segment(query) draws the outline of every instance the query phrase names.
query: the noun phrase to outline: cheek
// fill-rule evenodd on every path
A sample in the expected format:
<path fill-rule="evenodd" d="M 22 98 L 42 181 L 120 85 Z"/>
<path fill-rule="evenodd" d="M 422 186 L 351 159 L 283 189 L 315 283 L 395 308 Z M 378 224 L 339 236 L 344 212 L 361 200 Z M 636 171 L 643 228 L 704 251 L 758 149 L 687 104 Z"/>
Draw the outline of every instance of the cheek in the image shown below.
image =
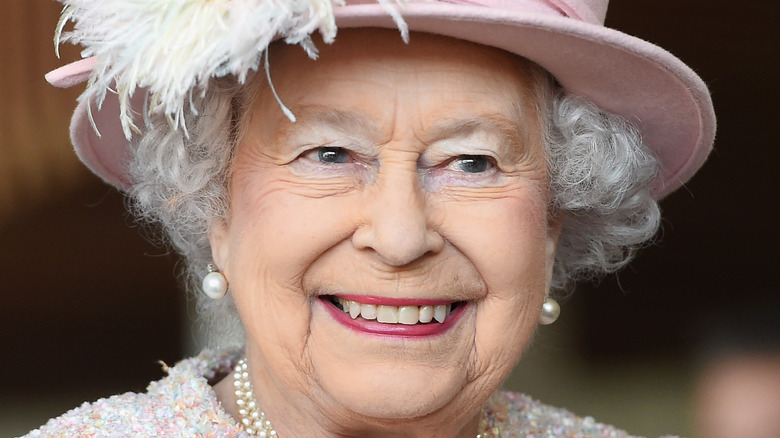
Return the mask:
<path fill-rule="evenodd" d="M 303 190 L 291 180 L 283 169 L 266 168 L 254 171 L 251 175 L 244 173 L 233 179 L 231 212 L 228 233 L 229 244 L 228 267 L 225 272 L 229 279 L 232 292 L 249 340 L 248 345 L 260 346 L 257 354 L 263 357 L 262 363 L 275 364 L 277 378 L 287 379 L 278 373 L 291 374 L 288 378 L 300 378 L 293 371 L 304 364 L 300 361 L 309 335 L 312 312 L 311 298 L 302 285 L 302 280 L 311 266 L 321 255 L 351 233 L 349 199 L 345 197 L 318 198 Z"/>
<path fill-rule="evenodd" d="M 492 292 L 504 294 L 513 288 L 516 290 L 537 285 L 538 281 L 544 280 L 548 234 L 546 219 L 546 205 L 542 197 L 531 194 L 514 194 L 497 199 L 442 203 L 439 208 L 442 212 L 442 232 L 449 241 L 473 263 Z M 513 297 L 505 296 L 508 300 Z"/>
<path fill-rule="evenodd" d="M 475 333 L 476 361 L 473 365 L 473 373 L 502 381 L 520 357 L 537 325 L 539 310 L 546 294 L 546 271 L 548 234 L 545 199 L 532 193 L 524 194 L 519 191 L 517 195 L 496 199 L 446 205 L 447 215 L 443 227 L 448 241 L 467 257 L 476 268 L 487 287 L 487 295 L 478 302 L 475 323 Z"/>
<path fill-rule="evenodd" d="M 296 181 L 283 169 L 268 169 L 257 174 L 250 183 L 234 191 L 231 227 L 236 230 L 235 236 L 242 241 L 234 242 L 244 256 L 249 256 L 256 264 L 268 267 L 273 273 L 286 273 L 286 282 L 292 286 L 300 283 L 300 277 L 311 263 L 321 254 L 351 234 L 356 222 L 352 200 L 349 195 L 323 197 L 318 195 L 319 189 Z"/>

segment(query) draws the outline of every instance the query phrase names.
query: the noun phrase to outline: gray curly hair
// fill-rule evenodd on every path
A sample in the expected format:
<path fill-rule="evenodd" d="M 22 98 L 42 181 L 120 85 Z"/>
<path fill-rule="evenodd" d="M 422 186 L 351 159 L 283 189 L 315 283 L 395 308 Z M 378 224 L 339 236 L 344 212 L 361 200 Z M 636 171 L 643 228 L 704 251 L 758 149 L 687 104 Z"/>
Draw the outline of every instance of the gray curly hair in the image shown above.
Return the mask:
<path fill-rule="evenodd" d="M 550 193 L 550 213 L 564 220 L 553 271 L 552 287 L 555 294 L 563 293 L 571 282 L 614 271 L 626 264 L 638 249 L 655 235 L 660 221 L 660 209 L 649 188 L 658 171 L 658 160 L 643 144 L 636 128 L 622 117 L 603 111 L 585 99 L 563 91 L 548 73 L 539 67 L 531 65 L 532 93 L 542 120 L 547 159 Z M 137 151 L 129 168 L 135 183 L 129 191 L 131 208 L 141 221 L 160 224 L 166 240 L 184 257 L 187 289 L 195 296 L 199 313 L 213 344 L 241 343 L 243 331 L 232 299 L 210 300 L 200 293 L 200 283 L 212 258 L 208 235 L 211 226 L 227 217 L 229 206 L 228 182 L 230 178 L 233 149 L 242 136 L 246 119 L 264 81 L 257 74 L 244 86 L 230 78 L 214 79 L 205 94 L 196 103 L 198 111 L 188 111 L 185 122 L 189 131 L 172 130 L 162 116 L 153 116 L 147 129 L 137 141 Z"/>

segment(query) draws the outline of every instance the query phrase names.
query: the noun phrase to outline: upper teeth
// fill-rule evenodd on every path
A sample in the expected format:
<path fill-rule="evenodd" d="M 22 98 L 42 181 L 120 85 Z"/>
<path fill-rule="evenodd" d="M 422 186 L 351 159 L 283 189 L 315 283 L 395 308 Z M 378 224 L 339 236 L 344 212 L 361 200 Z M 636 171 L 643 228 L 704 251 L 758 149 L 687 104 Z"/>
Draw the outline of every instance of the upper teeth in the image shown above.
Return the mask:
<path fill-rule="evenodd" d="M 337 297 L 338 301 L 345 313 L 349 313 L 354 320 L 359 316 L 368 320 L 375 320 L 381 323 L 399 324 L 405 324 L 410 325 L 418 323 L 428 323 L 434 320 L 440 323 L 444 322 L 451 311 L 452 304 L 441 305 L 405 306 L 379 305 L 361 303 L 343 298 Z"/>

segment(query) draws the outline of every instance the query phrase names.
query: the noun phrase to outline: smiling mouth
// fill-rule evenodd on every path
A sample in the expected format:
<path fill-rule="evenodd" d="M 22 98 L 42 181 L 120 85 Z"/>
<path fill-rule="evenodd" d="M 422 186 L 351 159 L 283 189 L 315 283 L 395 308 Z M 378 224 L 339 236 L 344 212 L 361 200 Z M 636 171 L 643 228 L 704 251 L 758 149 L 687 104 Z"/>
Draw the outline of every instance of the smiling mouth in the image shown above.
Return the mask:
<path fill-rule="evenodd" d="M 405 305 L 399 306 L 362 303 L 341 297 L 332 295 L 327 297 L 327 301 L 336 308 L 349 315 L 353 320 L 359 318 L 370 321 L 374 321 L 385 324 L 399 324 L 408 325 L 444 323 L 450 315 L 463 302 L 454 302 L 446 304 L 426 305 Z"/>

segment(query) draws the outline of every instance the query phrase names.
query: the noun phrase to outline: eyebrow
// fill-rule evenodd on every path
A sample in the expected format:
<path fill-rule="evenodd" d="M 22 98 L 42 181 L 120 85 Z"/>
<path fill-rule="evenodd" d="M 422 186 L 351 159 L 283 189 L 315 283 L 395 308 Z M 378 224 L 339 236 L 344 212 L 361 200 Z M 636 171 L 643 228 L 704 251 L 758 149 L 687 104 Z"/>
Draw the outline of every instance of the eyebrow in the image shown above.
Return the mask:
<path fill-rule="evenodd" d="M 487 114 L 456 118 L 446 118 L 438 121 L 428 128 L 425 136 L 427 142 L 431 143 L 440 140 L 450 138 L 464 138 L 480 133 L 492 134 L 497 136 L 504 153 L 508 154 L 512 152 L 523 152 L 527 141 L 527 134 L 521 127 L 520 123 L 500 114 Z"/>
<path fill-rule="evenodd" d="M 325 127 L 353 136 L 357 136 L 365 138 L 377 138 L 382 136 L 382 132 L 380 128 L 374 120 L 368 116 L 359 112 L 348 110 L 338 109 L 316 105 L 299 106 L 292 111 L 298 116 L 297 122 L 283 125 L 285 126 L 279 133 L 280 136 L 287 136 L 294 130 L 302 128 L 310 128 L 314 127 L 319 128 Z"/>
<path fill-rule="evenodd" d="M 525 153 L 525 145 L 527 141 L 527 135 L 521 127 L 519 121 L 513 120 L 504 115 L 495 113 L 442 118 L 426 129 L 421 139 L 427 144 L 450 138 L 466 138 L 476 134 L 483 133 L 497 136 L 503 153 L 508 155 L 517 153 L 521 154 Z M 290 135 L 294 130 L 320 128 L 325 127 L 352 137 L 375 140 L 383 137 L 383 133 L 376 121 L 367 115 L 353 110 L 340 109 L 318 105 L 303 105 L 292 110 L 298 117 L 298 121 L 294 123 L 283 124 L 283 128 L 277 133 L 278 138 Z"/>

